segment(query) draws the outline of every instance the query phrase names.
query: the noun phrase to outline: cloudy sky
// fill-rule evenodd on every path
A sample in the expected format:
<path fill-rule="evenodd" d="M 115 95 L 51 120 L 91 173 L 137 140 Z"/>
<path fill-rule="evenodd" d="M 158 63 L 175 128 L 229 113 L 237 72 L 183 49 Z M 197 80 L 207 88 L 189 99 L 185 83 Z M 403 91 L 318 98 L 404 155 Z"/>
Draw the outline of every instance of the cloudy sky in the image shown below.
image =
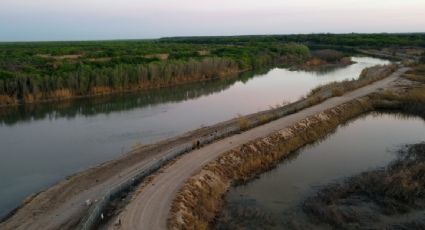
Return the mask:
<path fill-rule="evenodd" d="M 140 38 L 154 38 L 168 36 L 213 35 L 268 34 L 314 33 L 325 32 L 339 33 L 362 32 L 425 32 L 425 0 L 71 0 L 0 0 L 0 41 L 57 40 L 129 39 Z"/>

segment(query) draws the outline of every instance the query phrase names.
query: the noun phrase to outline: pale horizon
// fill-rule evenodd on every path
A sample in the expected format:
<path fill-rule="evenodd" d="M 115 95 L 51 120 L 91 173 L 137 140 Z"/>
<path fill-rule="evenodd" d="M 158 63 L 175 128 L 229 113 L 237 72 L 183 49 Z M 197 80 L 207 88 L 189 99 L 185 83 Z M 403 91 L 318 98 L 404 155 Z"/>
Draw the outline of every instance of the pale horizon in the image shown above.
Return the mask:
<path fill-rule="evenodd" d="M 253 0 L 235 0 L 230 2 L 223 0 L 208 0 L 201 2 L 193 0 L 146 0 L 142 1 L 128 0 L 123 0 L 119 2 L 110 0 L 102 0 L 63 2 L 51 0 L 25 0 L 10 2 L 0 0 L 0 41 L 61 41 L 86 40 L 153 39 L 163 37 L 186 36 L 221 36 L 244 35 L 297 34 L 324 33 L 409 33 L 424 32 L 425 24 L 425 1 L 419 0 L 378 0 L 373 2 L 364 0 L 325 0 L 320 2 L 312 0 L 287 1 L 269 0 L 260 2 Z"/>

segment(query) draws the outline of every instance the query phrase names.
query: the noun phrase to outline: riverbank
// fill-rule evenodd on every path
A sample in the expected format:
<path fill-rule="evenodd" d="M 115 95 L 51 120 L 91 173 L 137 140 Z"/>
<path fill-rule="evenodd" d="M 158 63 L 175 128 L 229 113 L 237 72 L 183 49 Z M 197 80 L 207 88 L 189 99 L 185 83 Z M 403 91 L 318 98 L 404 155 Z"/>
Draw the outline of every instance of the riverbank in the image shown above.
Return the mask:
<path fill-rule="evenodd" d="M 418 109 L 417 103 L 425 103 L 425 96 L 422 89 L 415 89 L 419 84 L 409 81 L 401 80 L 398 86 L 392 89 L 391 93 L 387 91 L 365 97 L 359 100 L 355 100 L 305 119 L 286 129 L 281 130 L 271 135 L 243 145 L 228 152 L 207 165 L 198 173 L 186 182 L 173 202 L 172 213 L 168 223 L 169 229 L 185 229 L 189 223 L 200 229 L 205 229 L 210 226 L 222 205 L 224 195 L 230 186 L 250 180 L 260 173 L 268 170 L 294 150 L 306 144 L 321 138 L 335 129 L 338 125 L 367 112 L 377 109 L 390 108 Z M 389 102 L 390 98 L 394 101 Z"/>

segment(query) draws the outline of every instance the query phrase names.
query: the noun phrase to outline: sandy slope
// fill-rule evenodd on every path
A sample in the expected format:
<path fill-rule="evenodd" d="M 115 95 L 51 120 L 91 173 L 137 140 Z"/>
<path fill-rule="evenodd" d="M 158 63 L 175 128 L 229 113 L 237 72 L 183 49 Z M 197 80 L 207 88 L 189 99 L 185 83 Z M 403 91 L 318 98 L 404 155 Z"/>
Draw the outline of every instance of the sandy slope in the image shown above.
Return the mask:
<path fill-rule="evenodd" d="M 166 223 L 172 202 L 175 196 L 178 191 L 189 177 L 201 169 L 203 165 L 215 159 L 223 153 L 250 141 L 263 137 L 280 130 L 304 118 L 315 114 L 349 101 L 390 86 L 393 81 L 400 77 L 408 68 L 402 68 L 389 77 L 362 88 L 356 90 L 339 97 L 332 98 L 320 104 L 303 110 L 297 113 L 287 116 L 264 125 L 252 129 L 241 134 L 232 136 L 199 149 L 186 154 L 156 177 L 134 197 L 132 201 L 120 215 L 117 219 L 121 219 L 121 227 L 113 226 L 109 228 L 132 229 L 153 229 L 157 230 L 162 229 L 166 229 Z"/>

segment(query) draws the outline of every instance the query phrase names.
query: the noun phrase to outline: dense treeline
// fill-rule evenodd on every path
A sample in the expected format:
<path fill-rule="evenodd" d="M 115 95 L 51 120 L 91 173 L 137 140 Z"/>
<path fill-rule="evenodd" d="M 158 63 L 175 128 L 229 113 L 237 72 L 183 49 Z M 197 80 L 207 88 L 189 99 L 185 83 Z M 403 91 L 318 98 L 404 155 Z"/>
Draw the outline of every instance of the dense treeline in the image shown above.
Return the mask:
<path fill-rule="evenodd" d="M 108 42 L 62 42 L 40 43 L 12 43 L 0 45 L 0 104 L 14 104 L 18 102 L 30 102 L 42 100 L 58 99 L 99 94 L 107 94 L 113 92 L 166 86 L 215 78 L 222 75 L 300 60 L 309 56 L 309 50 L 306 46 L 292 43 L 288 44 L 270 43 L 247 44 L 243 46 L 223 45 L 200 45 L 165 43 L 154 41 L 112 41 Z"/>

